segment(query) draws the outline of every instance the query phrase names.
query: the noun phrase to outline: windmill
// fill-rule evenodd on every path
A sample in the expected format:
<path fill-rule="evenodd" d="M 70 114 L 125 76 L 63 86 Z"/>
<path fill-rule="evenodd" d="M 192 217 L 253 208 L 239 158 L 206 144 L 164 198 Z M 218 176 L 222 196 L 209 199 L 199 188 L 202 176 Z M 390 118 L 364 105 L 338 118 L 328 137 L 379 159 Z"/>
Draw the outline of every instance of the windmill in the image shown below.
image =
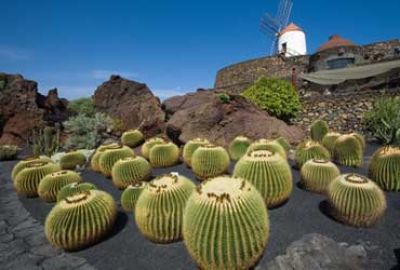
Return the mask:
<path fill-rule="evenodd" d="M 261 20 L 261 28 L 264 33 L 272 39 L 272 44 L 270 52 L 272 56 L 278 53 L 278 45 L 279 35 L 283 29 L 287 27 L 288 25 L 293 5 L 293 0 L 280 0 L 277 14 L 275 17 L 269 13 L 265 13 Z"/>

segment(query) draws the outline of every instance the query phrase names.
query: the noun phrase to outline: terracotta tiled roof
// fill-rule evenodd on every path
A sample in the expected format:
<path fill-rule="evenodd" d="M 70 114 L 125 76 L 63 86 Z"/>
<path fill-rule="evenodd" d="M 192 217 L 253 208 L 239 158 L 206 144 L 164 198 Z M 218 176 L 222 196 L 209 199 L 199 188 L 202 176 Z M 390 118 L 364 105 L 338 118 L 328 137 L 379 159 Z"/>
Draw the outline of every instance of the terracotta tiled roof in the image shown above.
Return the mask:
<path fill-rule="evenodd" d="M 290 23 L 288 26 L 279 33 L 280 36 L 284 34 L 285 33 L 293 31 L 303 31 L 302 29 L 295 24 L 294 23 Z"/>
<path fill-rule="evenodd" d="M 329 41 L 322 45 L 318 50 L 318 52 L 338 47 L 349 46 L 356 46 L 354 43 L 349 40 L 344 39 L 338 35 L 334 35 L 329 38 Z"/>

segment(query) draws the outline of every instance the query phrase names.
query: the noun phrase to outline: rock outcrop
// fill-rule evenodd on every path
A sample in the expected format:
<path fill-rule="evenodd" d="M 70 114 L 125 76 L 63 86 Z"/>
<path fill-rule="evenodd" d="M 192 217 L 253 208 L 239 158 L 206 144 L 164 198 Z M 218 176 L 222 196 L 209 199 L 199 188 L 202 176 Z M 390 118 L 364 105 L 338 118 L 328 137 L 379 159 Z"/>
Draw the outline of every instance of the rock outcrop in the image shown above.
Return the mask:
<path fill-rule="evenodd" d="M 21 75 L 15 75 L 0 73 L 0 144 L 15 144 L 20 146 L 24 145 L 32 129 L 43 124 L 52 125 L 57 122 L 61 122 L 66 120 L 68 116 L 67 109 L 67 101 L 64 99 L 59 99 L 57 89 L 50 90 L 48 95 L 44 96 L 38 93 L 37 83 L 33 81 L 24 79 Z"/>
<path fill-rule="evenodd" d="M 140 128 L 146 137 L 150 137 L 162 132 L 163 132 L 164 128 L 165 115 L 161 108 L 161 105 L 159 100 L 150 90 L 145 84 L 139 83 L 134 81 L 128 80 L 116 75 L 112 75 L 109 81 L 105 82 L 96 89 L 94 96 L 94 100 L 97 111 L 103 112 L 114 118 L 122 120 L 126 128 Z"/>
<path fill-rule="evenodd" d="M 166 133 L 176 144 L 182 144 L 196 137 L 204 137 L 215 143 L 226 147 L 232 139 L 239 135 L 245 135 L 253 139 L 262 138 L 271 138 L 280 136 L 284 136 L 292 143 L 298 143 L 304 138 L 305 134 L 303 130 L 295 126 L 291 126 L 263 111 L 241 96 L 237 95 L 231 95 L 229 102 L 224 102 L 220 99 L 218 94 L 213 91 L 207 90 L 200 90 L 195 93 L 191 93 L 183 96 L 173 97 L 164 101 L 163 107 L 167 114 L 168 121 L 166 125 Z"/>

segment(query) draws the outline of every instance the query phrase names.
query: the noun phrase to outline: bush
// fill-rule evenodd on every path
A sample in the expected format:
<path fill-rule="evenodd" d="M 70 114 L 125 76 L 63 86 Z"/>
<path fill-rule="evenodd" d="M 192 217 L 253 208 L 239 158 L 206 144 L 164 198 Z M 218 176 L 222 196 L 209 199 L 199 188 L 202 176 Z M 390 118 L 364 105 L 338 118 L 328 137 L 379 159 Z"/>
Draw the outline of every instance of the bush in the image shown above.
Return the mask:
<path fill-rule="evenodd" d="M 220 93 L 222 94 L 218 94 L 218 98 L 219 98 L 221 102 L 226 104 L 230 102 L 230 96 L 226 93 Z"/>
<path fill-rule="evenodd" d="M 291 119 L 296 117 L 301 108 L 301 105 L 298 93 L 289 82 L 284 80 L 273 78 L 268 78 L 262 77 L 255 82 L 255 83 L 241 94 L 261 108 L 267 111 L 271 115 L 287 121 Z"/>
<path fill-rule="evenodd" d="M 56 153 L 60 148 L 60 131 L 59 127 L 52 127 L 47 126 L 43 127 L 38 127 L 32 130 L 28 139 L 28 143 L 31 149 L 34 156 L 44 155 L 49 157 Z"/>
<path fill-rule="evenodd" d="M 390 98 L 387 97 L 378 99 L 373 105 L 372 109 L 364 114 L 363 120 L 363 124 L 366 129 L 372 132 L 373 136 L 383 143 L 388 144 L 394 142 L 395 138 L 396 131 L 400 128 L 400 97 Z"/>
<path fill-rule="evenodd" d="M 95 107 L 94 104 L 93 99 L 89 97 L 90 98 L 81 98 L 74 100 L 70 101 L 68 105 L 68 109 L 79 114 L 83 114 L 89 117 L 94 117 L 96 113 Z"/>

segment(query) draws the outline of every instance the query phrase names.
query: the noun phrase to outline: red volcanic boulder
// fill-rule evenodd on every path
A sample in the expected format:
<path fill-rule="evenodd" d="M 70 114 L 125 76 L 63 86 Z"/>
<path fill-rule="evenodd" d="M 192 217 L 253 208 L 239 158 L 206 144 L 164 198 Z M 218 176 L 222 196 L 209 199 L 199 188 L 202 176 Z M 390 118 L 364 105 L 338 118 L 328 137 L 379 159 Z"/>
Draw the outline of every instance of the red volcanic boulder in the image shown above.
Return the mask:
<path fill-rule="evenodd" d="M 122 120 L 126 128 L 140 128 L 146 137 L 150 137 L 162 132 L 163 132 L 164 128 L 165 113 L 162 111 L 159 99 L 155 96 L 145 84 L 140 83 L 122 78 L 120 76 L 112 75 L 109 81 L 105 82 L 96 89 L 94 96 L 94 102 L 97 110 L 105 113 L 114 118 Z"/>
<path fill-rule="evenodd" d="M 224 103 L 214 91 L 199 91 L 182 96 L 170 98 L 163 103 L 163 107 L 170 115 L 166 128 L 167 135 L 176 143 L 182 144 L 196 137 L 203 137 L 218 145 L 227 146 L 232 139 L 239 135 L 244 135 L 253 139 L 264 138 L 271 138 L 282 136 L 286 138 L 292 143 L 298 143 L 303 140 L 305 133 L 301 128 L 289 125 L 282 121 L 270 115 L 257 107 L 243 97 L 238 95 L 230 95 L 230 102 Z"/>

